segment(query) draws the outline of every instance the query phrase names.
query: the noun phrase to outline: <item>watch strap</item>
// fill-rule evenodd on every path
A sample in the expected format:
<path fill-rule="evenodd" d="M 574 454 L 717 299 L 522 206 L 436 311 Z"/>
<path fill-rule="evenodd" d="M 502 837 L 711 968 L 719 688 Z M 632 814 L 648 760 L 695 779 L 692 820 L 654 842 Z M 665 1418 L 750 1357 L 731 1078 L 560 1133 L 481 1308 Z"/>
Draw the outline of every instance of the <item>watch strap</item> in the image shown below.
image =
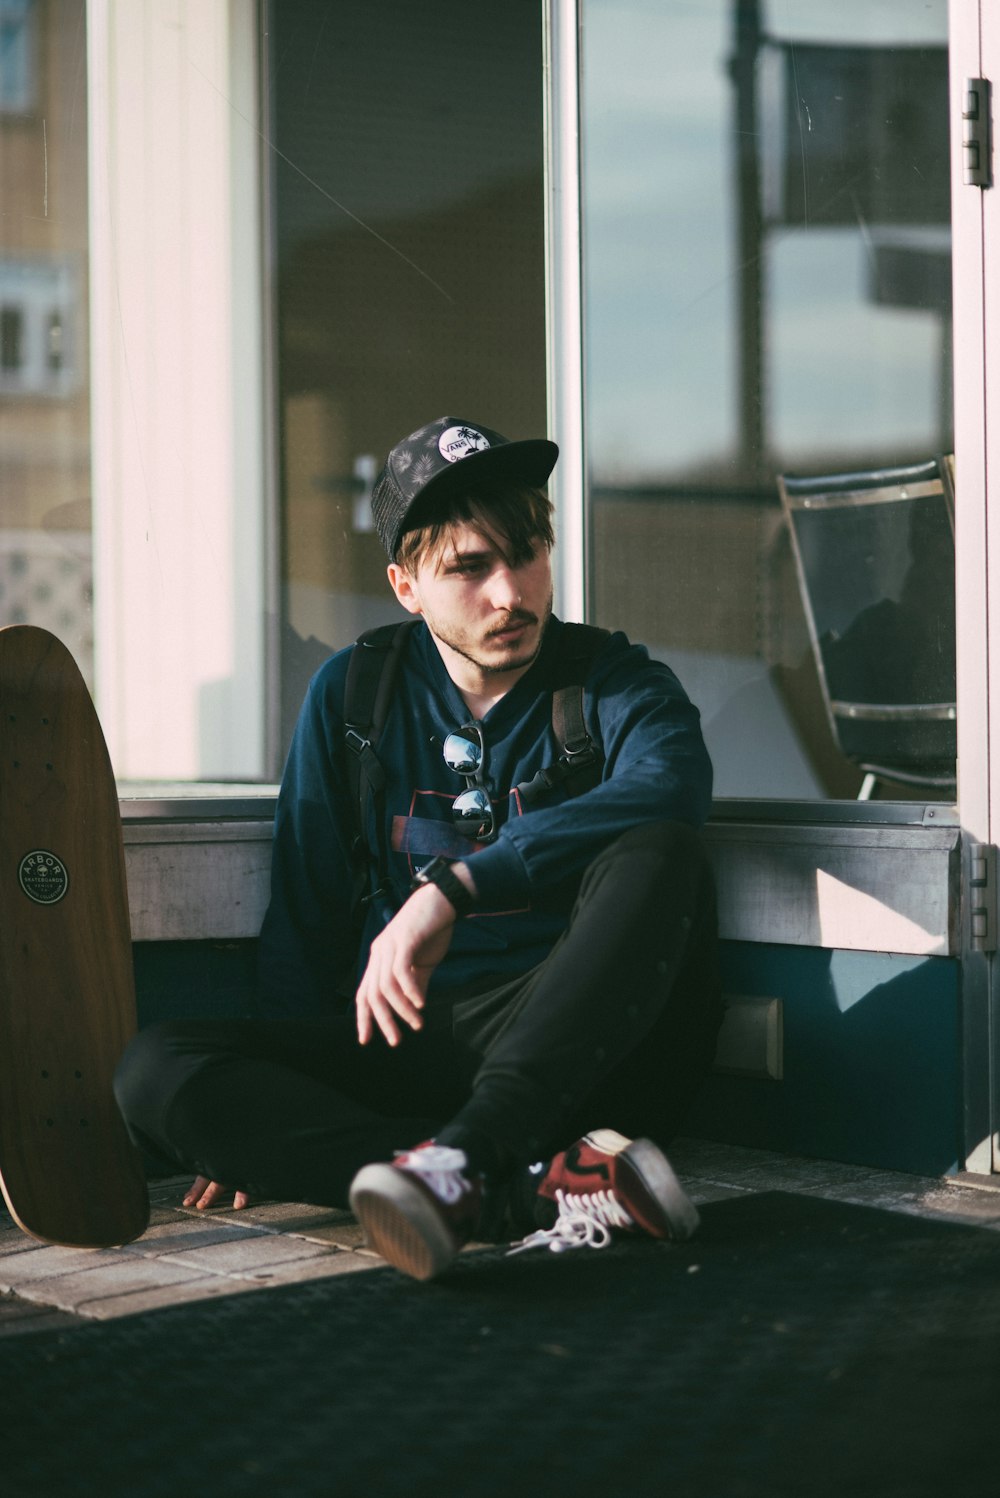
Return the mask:
<path fill-rule="evenodd" d="M 473 895 L 453 871 L 449 860 L 439 856 L 433 859 L 416 873 L 411 884 L 411 893 L 424 885 L 432 884 L 440 890 L 453 906 L 458 917 L 468 914 L 475 908 L 476 901 Z"/>

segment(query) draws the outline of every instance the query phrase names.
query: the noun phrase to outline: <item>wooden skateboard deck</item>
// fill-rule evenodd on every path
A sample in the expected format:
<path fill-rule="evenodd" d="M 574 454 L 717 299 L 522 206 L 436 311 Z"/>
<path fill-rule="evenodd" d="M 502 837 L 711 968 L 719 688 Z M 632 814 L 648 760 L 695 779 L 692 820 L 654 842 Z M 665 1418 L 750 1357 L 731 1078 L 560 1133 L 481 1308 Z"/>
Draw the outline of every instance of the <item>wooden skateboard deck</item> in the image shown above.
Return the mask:
<path fill-rule="evenodd" d="M 69 651 L 56 637 L 37 627 L 17 625 L 0 629 L 0 1183 L 11 1214 L 24 1231 L 48 1243 L 92 1247 L 118 1245 L 141 1235 L 148 1222 L 148 1199 L 141 1159 L 128 1138 L 111 1090 L 114 1069 L 135 1028 L 135 997 L 122 835 L 116 787 L 102 731 L 89 691 Z"/>

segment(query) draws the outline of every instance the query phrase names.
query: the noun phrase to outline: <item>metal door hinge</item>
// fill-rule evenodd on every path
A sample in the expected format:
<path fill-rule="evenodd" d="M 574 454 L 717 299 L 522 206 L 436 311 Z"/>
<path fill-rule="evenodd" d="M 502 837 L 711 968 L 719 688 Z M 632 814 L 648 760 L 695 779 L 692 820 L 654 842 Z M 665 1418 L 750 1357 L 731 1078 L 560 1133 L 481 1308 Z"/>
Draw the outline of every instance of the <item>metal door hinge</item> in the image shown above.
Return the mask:
<path fill-rule="evenodd" d="M 970 844 L 969 849 L 969 898 L 971 946 L 974 951 L 989 953 L 997 950 L 997 846 L 985 844 Z"/>
<path fill-rule="evenodd" d="M 991 82 L 983 78 L 967 78 L 965 88 L 965 107 L 962 114 L 963 128 L 962 138 L 963 178 L 965 184 L 987 188 L 992 185 Z"/>

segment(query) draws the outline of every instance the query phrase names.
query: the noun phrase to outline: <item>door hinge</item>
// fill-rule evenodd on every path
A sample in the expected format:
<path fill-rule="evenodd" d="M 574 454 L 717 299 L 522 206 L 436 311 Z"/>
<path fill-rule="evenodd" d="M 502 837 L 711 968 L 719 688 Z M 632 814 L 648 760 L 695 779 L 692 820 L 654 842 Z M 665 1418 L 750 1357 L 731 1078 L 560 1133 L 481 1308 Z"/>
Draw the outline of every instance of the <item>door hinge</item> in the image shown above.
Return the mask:
<path fill-rule="evenodd" d="M 987 953 L 997 951 L 997 847 L 989 844 L 969 844 L 969 874 L 968 878 L 971 946 L 974 951 Z"/>
<path fill-rule="evenodd" d="M 962 116 L 963 128 L 962 139 L 963 179 L 965 184 L 986 188 L 992 186 L 991 82 L 983 78 L 967 78 L 965 88 L 965 105 Z"/>

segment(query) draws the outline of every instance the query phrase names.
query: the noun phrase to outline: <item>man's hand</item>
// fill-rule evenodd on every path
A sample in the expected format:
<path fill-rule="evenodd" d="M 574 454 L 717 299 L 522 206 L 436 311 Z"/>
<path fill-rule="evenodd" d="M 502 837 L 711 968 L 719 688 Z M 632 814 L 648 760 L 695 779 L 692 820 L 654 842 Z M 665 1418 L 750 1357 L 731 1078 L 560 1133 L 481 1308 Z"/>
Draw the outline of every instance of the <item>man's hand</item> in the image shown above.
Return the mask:
<path fill-rule="evenodd" d="M 369 961 L 356 995 L 358 1042 L 368 1044 L 376 1025 L 391 1046 L 400 1044 L 399 1020 L 415 1031 L 421 1029 L 427 989 L 433 972 L 449 950 L 456 914 L 450 902 L 434 885 L 425 885 L 412 894 L 371 945 Z M 474 884 L 464 864 L 454 864 L 453 871 L 474 893 Z"/>
<path fill-rule="evenodd" d="M 183 1206 L 188 1207 L 194 1206 L 200 1211 L 218 1204 L 220 1198 L 228 1194 L 231 1188 L 198 1175 L 183 1199 Z M 248 1206 L 248 1194 L 237 1189 L 233 1195 L 233 1210 L 242 1210 Z"/>

